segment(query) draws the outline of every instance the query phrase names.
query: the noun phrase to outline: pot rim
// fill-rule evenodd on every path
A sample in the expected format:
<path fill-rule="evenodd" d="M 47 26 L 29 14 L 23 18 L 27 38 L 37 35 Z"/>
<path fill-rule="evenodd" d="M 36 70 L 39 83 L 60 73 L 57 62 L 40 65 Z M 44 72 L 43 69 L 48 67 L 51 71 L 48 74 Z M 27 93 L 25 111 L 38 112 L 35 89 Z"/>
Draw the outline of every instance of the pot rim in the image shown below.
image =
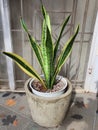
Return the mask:
<path fill-rule="evenodd" d="M 36 79 L 34 78 L 32 78 L 29 83 L 29 87 L 31 88 L 32 92 L 32 93 L 36 94 L 40 96 L 46 97 L 50 97 L 50 98 L 55 96 L 59 96 L 60 94 L 64 93 L 65 90 L 66 92 L 67 86 L 67 80 L 62 76 L 58 75 L 57 78 L 57 79 L 62 81 L 64 84 L 63 88 L 62 88 L 57 91 L 50 92 L 52 91 L 48 92 L 37 91 L 36 89 L 34 89 L 32 85 L 31 86 L 32 82 Z M 41 75 L 42 78 L 45 76 Z"/>
<path fill-rule="evenodd" d="M 29 90 L 29 83 L 32 78 L 29 78 L 25 83 L 25 92 L 26 90 L 28 94 L 29 93 L 32 98 L 38 99 L 42 100 L 41 99 L 45 101 L 48 101 L 61 99 L 65 97 L 66 97 L 71 94 L 72 90 L 72 85 L 70 81 L 66 78 L 65 79 L 67 80 L 68 86 L 68 90 L 66 92 L 59 96 L 55 97 L 44 97 L 38 96 L 33 93 Z"/>

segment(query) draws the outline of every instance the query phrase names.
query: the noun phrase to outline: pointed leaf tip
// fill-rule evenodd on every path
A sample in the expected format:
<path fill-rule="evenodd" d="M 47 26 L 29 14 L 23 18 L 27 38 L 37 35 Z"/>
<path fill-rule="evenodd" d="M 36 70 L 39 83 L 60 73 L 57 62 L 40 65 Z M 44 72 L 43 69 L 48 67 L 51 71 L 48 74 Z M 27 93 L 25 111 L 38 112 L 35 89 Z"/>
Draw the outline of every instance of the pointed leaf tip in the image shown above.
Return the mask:
<path fill-rule="evenodd" d="M 21 18 L 20 17 L 20 22 L 24 30 L 28 33 L 28 30 L 26 25 L 23 19 Z"/>

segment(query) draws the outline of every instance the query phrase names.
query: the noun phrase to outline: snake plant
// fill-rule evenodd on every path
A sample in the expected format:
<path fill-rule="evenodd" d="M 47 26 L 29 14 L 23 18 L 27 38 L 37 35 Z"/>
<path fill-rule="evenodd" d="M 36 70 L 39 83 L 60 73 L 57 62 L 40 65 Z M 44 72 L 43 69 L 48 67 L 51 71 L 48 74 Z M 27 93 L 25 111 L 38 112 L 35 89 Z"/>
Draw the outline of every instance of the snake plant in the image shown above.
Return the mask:
<path fill-rule="evenodd" d="M 63 32 L 67 23 L 68 23 L 70 16 L 68 16 L 65 20 L 62 25 L 61 30 L 57 39 L 55 43 L 53 43 L 52 38 L 51 27 L 49 14 L 47 12 L 44 6 L 42 4 L 41 8 L 43 16 L 42 34 L 41 43 L 42 44 L 38 44 L 34 38 L 33 38 L 29 32 L 27 27 L 23 19 L 21 17 L 21 24 L 23 28 L 27 34 L 32 48 L 35 53 L 36 56 L 42 69 L 44 76 L 45 79 L 43 80 L 41 77 L 31 65 L 24 59 L 18 55 L 14 53 L 6 52 L 4 52 L 2 53 L 13 59 L 20 68 L 27 74 L 31 77 L 38 79 L 43 85 L 45 87 L 48 89 L 52 89 L 54 84 L 56 80 L 56 76 L 57 76 L 61 69 L 61 68 L 71 53 L 72 49 L 73 43 L 79 31 L 79 24 L 77 27 L 75 32 L 74 33 L 67 42 L 64 46 L 58 58 L 57 55 L 57 54 L 60 41 Z"/>

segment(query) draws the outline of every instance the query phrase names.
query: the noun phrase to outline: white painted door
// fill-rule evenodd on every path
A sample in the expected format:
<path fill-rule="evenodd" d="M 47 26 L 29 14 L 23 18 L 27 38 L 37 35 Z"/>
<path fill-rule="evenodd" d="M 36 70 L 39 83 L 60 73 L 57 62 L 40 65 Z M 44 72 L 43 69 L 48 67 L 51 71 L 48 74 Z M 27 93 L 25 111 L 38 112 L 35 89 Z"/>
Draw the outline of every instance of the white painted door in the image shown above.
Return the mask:
<path fill-rule="evenodd" d="M 98 11 L 97 14 L 94 30 L 93 37 L 91 47 L 90 55 L 88 65 L 87 71 L 86 75 L 85 86 L 84 86 L 86 91 L 97 93 L 98 91 Z"/>

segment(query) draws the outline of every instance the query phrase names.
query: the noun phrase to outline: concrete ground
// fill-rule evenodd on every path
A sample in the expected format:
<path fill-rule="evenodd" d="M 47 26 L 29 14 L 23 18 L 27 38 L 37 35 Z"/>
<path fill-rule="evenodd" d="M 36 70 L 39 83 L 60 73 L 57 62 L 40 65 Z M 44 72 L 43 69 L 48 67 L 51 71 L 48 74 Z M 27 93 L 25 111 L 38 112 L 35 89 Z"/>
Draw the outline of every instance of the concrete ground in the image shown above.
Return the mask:
<path fill-rule="evenodd" d="M 26 95 L 22 93 L 18 93 L 4 92 L 5 93 L 0 93 L 0 130 L 98 130 L 98 112 L 97 108 L 98 106 L 97 97 L 96 95 L 91 93 L 73 94 L 72 99 L 72 103 L 67 115 L 66 115 L 65 119 L 60 126 L 59 126 L 55 128 L 45 128 L 40 126 L 33 122 L 29 109 L 28 104 L 26 97 Z"/>

